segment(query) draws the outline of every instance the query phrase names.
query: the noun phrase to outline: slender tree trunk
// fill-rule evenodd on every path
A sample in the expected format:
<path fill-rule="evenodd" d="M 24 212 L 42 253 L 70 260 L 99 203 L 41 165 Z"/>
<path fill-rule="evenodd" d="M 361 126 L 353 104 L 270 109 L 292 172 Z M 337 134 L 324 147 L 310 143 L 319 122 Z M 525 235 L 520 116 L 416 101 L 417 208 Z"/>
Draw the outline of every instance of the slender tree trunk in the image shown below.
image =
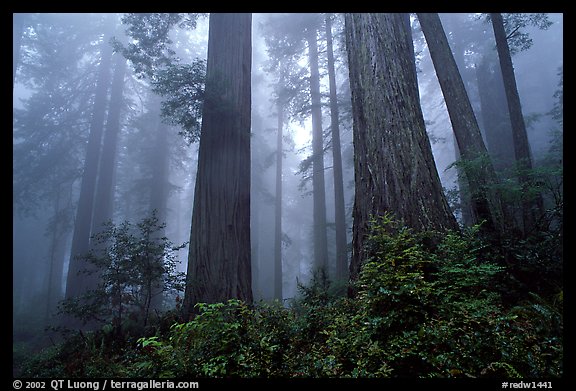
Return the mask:
<path fill-rule="evenodd" d="M 509 180 L 515 163 L 514 152 L 514 146 L 505 93 L 499 64 L 497 64 L 496 53 L 492 51 L 488 55 L 484 54 L 480 62 L 476 66 L 477 85 L 480 102 L 482 123 L 486 142 L 486 146 L 493 162 L 497 174 L 500 180 Z M 504 212 L 507 217 L 507 231 L 517 230 L 522 231 L 522 211 L 512 202 L 503 199 Z"/>
<path fill-rule="evenodd" d="M 278 105 L 278 124 L 277 143 L 276 176 L 275 216 L 275 238 L 274 261 L 274 298 L 282 302 L 283 298 L 282 285 L 282 276 L 283 272 L 282 267 L 282 171 L 283 149 L 283 109 L 280 102 Z"/>
<path fill-rule="evenodd" d="M 426 131 L 420 103 L 411 33 L 408 14 L 362 14 L 345 14 L 345 25 L 352 98 L 355 166 L 355 201 L 353 213 L 353 252 L 350 268 L 351 279 L 357 278 L 362 263 L 367 256 L 364 246 L 369 230 L 369 220 L 389 212 L 415 230 L 435 229 L 441 231 L 458 228 L 444 195 Z"/>
<path fill-rule="evenodd" d="M 494 62 L 485 54 L 476 66 L 476 71 L 478 94 L 480 99 L 481 115 L 486 142 L 486 146 L 492 158 L 496 172 L 501 174 L 503 171 L 511 168 L 514 162 L 514 149 L 512 135 L 508 113 L 506 109 L 506 99 L 499 67 L 494 67 Z"/>
<path fill-rule="evenodd" d="M 260 212 L 260 207 L 255 207 L 251 209 L 254 211 L 254 215 L 252 216 L 251 233 L 251 263 L 252 283 L 253 291 L 256 296 L 256 299 L 260 298 L 261 294 L 260 275 L 260 229 L 261 225 Z M 252 197 L 253 200 L 255 197 Z"/>
<path fill-rule="evenodd" d="M 525 194 L 529 193 L 530 183 L 530 176 L 528 173 L 532 168 L 532 161 L 529 143 L 522 111 L 520 99 L 516 83 L 513 65 L 504 27 L 502 15 L 499 13 L 491 13 L 490 15 L 492 22 L 505 90 L 512 129 L 512 133 L 514 144 L 515 156 L 519 171 L 519 180 Z M 527 196 L 523 199 L 522 210 L 524 234 L 526 234 L 532 231 L 535 227 L 538 216 L 542 214 L 543 198 L 539 192 L 535 197 L 531 198 Z"/>
<path fill-rule="evenodd" d="M 250 140 L 251 104 L 251 14 L 232 13 L 214 13 L 210 15 L 207 67 L 206 96 L 203 109 L 201 136 L 199 148 L 198 167 L 193 210 L 184 310 L 188 315 L 194 311 L 194 305 L 199 302 L 219 302 L 234 298 L 252 302 L 250 240 Z"/>
<path fill-rule="evenodd" d="M 166 223 L 169 180 L 169 156 L 168 133 L 169 129 L 167 125 L 161 122 L 159 102 L 158 103 L 158 115 L 157 124 L 155 129 L 156 135 L 154 153 L 152 160 L 152 174 L 150 200 L 150 209 L 156 211 L 156 215 L 160 223 Z"/>
<path fill-rule="evenodd" d="M 337 97 L 332 34 L 332 27 L 331 14 L 326 14 L 326 29 L 327 49 L 328 69 L 330 93 L 331 126 L 332 136 L 333 165 L 334 179 L 335 213 L 336 249 L 336 280 L 347 280 L 348 276 L 347 245 L 345 214 L 344 191 L 342 161 L 339 121 L 339 111 Z"/>
<path fill-rule="evenodd" d="M 169 127 L 162 122 L 160 114 L 160 101 L 158 98 L 156 108 L 158 115 L 156 130 L 156 136 L 153 160 L 152 161 L 152 175 L 150 201 L 150 210 L 156 212 L 156 216 L 160 224 L 166 223 L 167 215 L 169 188 L 170 184 L 169 179 L 169 150 L 168 137 Z M 164 301 L 163 286 L 153 286 L 151 293 L 149 307 L 155 310 L 162 310 Z M 163 227 L 155 233 L 155 238 L 159 239 L 165 235 L 165 231 Z M 156 284 L 161 281 L 155 281 Z"/>
<path fill-rule="evenodd" d="M 317 33 L 314 28 L 309 28 L 307 32 L 307 37 L 309 53 L 310 73 L 310 84 L 312 120 L 312 124 L 313 184 L 314 246 L 314 267 L 317 271 L 323 269 L 327 272 L 328 260 L 326 222 L 326 201 L 324 172 L 322 119 L 320 85 L 318 58 Z"/>
<path fill-rule="evenodd" d="M 80 258 L 89 251 L 93 205 L 98 167 L 101 150 L 101 144 L 110 78 L 110 70 L 112 50 L 106 37 L 102 44 L 101 63 L 100 63 L 89 136 L 77 210 L 76 214 L 66 289 L 66 298 L 72 298 L 80 295 L 95 286 L 95 281 L 86 275 L 79 275 L 80 271 L 86 269 L 88 265 Z"/>
<path fill-rule="evenodd" d="M 92 222 L 92 234 L 97 233 L 103 230 L 103 224 L 112 219 L 113 215 L 114 187 L 114 181 L 117 157 L 117 146 L 120 129 L 120 119 L 123 101 L 124 78 L 126 70 L 126 59 L 119 54 L 116 54 L 113 81 L 112 81 L 110 102 L 104 136 L 99 169 L 98 180 L 94 202 L 94 212 Z"/>
<path fill-rule="evenodd" d="M 57 302 L 54 298 L 59 290 L 56 288 L 59 286 L 58 281 L 58 275 L 62 276 L 58 272 L 58 264 L 62 265 L 62 260 L 57 260 L 58 248 L 59 244 L 61 244 L 59 228 L 60 224 L 59 220 L 61 207 L 61 195 L 60 185 L 56 185 L 56 195 L 54 209 L 54 223 L 52 229 L 52 234 L 50 248 L 50 260 L 49 269 L 47 275 L 46 306 L 45 321 L 48 325 L 52 312 L 55 308 L 55 303 Z"/>
<path fill-rule="evenodd" d="M 470 161 L 477 159 L 483 159 L 477 164 L 464 166 L 464 170 L 471 196 L 472 206 L 476 221 L 486 220 L 485 228 L 496 233 L 502 233 L 504 229 L 503 213 L 500 195 L 493 186 L 498 180 L 484 144 L 480 130 L 463 82 L 450 48 L 439 17 L 437 13 L 418 13 L 418 18 L 427 42 L 437 75 L 445 100 L 449 115 L 460 152 L 463 158 Z"/>

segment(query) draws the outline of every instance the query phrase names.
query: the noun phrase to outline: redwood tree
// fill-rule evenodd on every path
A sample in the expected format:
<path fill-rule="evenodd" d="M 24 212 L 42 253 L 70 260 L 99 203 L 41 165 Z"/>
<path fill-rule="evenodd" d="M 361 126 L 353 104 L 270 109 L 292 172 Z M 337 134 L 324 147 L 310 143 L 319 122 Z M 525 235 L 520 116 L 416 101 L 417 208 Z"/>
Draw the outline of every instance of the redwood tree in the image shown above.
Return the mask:
<path fill-rule="evenodd" d="M 519 96 L 507 37 L 502 16 L 500 13 L 491 13 L 490 15 L 492 22 L 501 69 L 510 117 L 515 154 L 519 172 L 519 180 L 523 188 L 525 194 L 529 193 L 530 181 L 528 172 L 532 169 L 532 161 L 529 143 L 528 139 Z M 523 201 L 522 212 L 524 231 L 526 233 L 534 229 L 537 218 L 541 211 L 543 202 L 542 201 L 541 194 L 537 194 L 534 198 L 525 197 Z"/>
<path fill-rule="evenodd" d="M 310 87 L 312 130 L 312 162 L 313 172 L 312 176 L 313 188 L 313 210 L 314 220 L 313 224 L 314 238 L 314 266 L 315 270 L 323 270 L 327 273 L 328 263 L 327 236 L 326 227 L 326 199 L 324 169 L 324 151 L 322 121 L 322 115 L 319 66 L 317 38 L 317 31 L 314 24 L 310 24 L 307 29 L 307 34 L 308 50 L 310 70 Z"/>
<path fill-rule="evenodd" d="M 276 161 L 275 211 L 275 228 L 274 251 L 274 299 L 279 300 L 281 303 L 283 299 L 282 256 L 282 171 L 283 149 L 283 125 L 284 121 L 283 104 L 279 96 L 277 105 L 278 113 L 277 112 L 278 119 Z"/>
<path fill-rule="evenodd" d="M 81 257 L 87 253 L 89 249 L 96 182 L 101 149 L 104 119 L 106 110 L 110 81 L 112 49 L 108 43 L 108 39 L 106 36 L 102 43 L 102 54 L 95 94 L 88 142 L 77 210 L 75 219 L 74 228 L 66 288 L 66 299 L 75 297 L 94 287 L 96 283 L 94 275 L 78 274 L 88 266 Z"/>
<path fill-rule="evenodd" d="M 210 17 L 205 98 L 203 110 L 189 252 L 186 288 L 183 311 L 188 314 L 194 312 L 194 305 L 199 302 L 220 302 L 232 298 L 252 302 L 250 252 L 250 151 L 251 97 L 251 14 L 233 13 L 212 13 Z"/>
<path fill-rule="evenodd" d="M 445 34 L 438 13 L 418 13 L 418 18 L 429 49 L 446 105 L 462 158 L 470 162 L 476 160 L 478 164 L 465 163 L 464 170 L 470 192 L 473 212 L 476 221 L 486 221 L 485 227 L 489 230 L 498 233 L 503 230 L 503 214 L 500 196 L 493 186 L 497 180 L 496 174 L 490 160 L 474 113 L 462 79 Z"/>
<path fill-rule="evenodd" d="M 331 15 L 327 13 L 325 21 L 327 52 L 327 63 L 329 80 L 330 96 L 330 104 L 332 143 L 333 161 L 334 183 L 335 219 L 336 243 L 336 280 L 345 280 L 348 275 L 347 266 L 347 241 L 345 215 L 344 189 L 339 120 L 339 111 L 337 97 L 332 32 L 332 22 Z"/>
<path fill-rule="evenodd" d="M 434 229 L 438 230 L 457 229 L 456 221 L 448 206 L 435 165 L 420 105 L 411 33 L 408 14 L 400 13 L 385 14 L 355 13 L 345 15 L 345 25 L 352 99 L 355 166 L 355 201 L 353 213 L 353 253 L 350 268 L 351 279 L 355 279 L 366 256 L 364 246 L 371 218 L 390 212 L 407 225 L 417 230 Z"/>
<path fill-rule="evenodd" d="M 94 208 L 95 212 L 92 221 L 92 236 L 104 228 L 103 225 L 113 217 L 114 183 L 114 178 L 116 169 L 117 155 L 117 147 L 121 124 L 121 114 L 123 103 L 124 78 L 126 71 L 127 62 L 125 58 L 119 54 L 116 54 L 114 72 L 110 95 L 110 102 L 103 140 L 96 193 L 94 200 Z"/>

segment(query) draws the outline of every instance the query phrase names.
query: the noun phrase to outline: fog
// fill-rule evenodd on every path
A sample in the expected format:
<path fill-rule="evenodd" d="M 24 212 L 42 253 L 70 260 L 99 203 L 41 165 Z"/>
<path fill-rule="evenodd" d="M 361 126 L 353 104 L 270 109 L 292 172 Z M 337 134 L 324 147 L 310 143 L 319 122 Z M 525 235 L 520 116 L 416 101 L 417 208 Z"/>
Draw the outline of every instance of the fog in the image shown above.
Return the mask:
<path fill-rule="evenodd" d="M 130 222 L 136 224 L 156 210 L 165 227 L 162 232 L 175 246 L 189 242 L 198 162 L 198 141 L 187 137 L 181 126 L 160 117 L 160 97 L 151 91 L 151 79 L 137 74 L 131 61 L 121 77 L 119 104 L 113 102 L 115 72 L 119 72 L 120 54 L 111 55 L 107 69 L 103 69 L 104 48 L 112 36 L 122 42 L 129 42 L 120 14 L 14 14 L 13 157 L 13 323 L 15 340 L 30 341 L 43 327 L 58 325 L 58 303 L 64 298 L 70 278 L 69 269 L 86 164 L 103 72 L 108 74 L 108 87 L 102 94 L 100 156 L 113 156 L 110 172 L 102 162 L 96 164 L 95 189 L 108 178 L 112 191 L 103 197 L 110 203 L 91 205 L 91 235 L 98 233 L 97 221 Z M 308 284 L 314 272 L 314 181 L 310 161 L 313 151 L 309 48 L 304 31 L 306 17 L 323 21 L 324 16 L 301 14 L 252 14 L 250 237 L 253 300 L 272 301 L 274 297 L 278 107 L 278 95 L 283 96 L 282 181 L 281 226 L 282 302 L 286 305 L 299 294 L 298 284 Z M 563 60 L 563 15 L 552 13 L 547 15 L 552 24 L 546 31 L 530 25 L 521 28 L 532 40 L 532 46 L 513 55 L 513 64 L 533 158 L 536 163 L 547 157 L 558 124 L 549 113 L 554 110 Z M 452 127 L 428 49 L 416 18 L 411 18 L 422 109 L 438 173 L 447 194 L 458 190 L 456 154 Z M 481 128 L 486 128 L 477 80 L 478 65 L 496 51 L 491 25 L 481 14 L 440 14 L 454 52 L 461 51 L 460 71 Z M 332 27 L 338 100 L 344 198 L 347 259 L 351 253 L 354 194 L 354 160 L 352 110 L 342 15 L 335 14 Z M 321 26 L 317 35 L 320 83 L 325 202 L 328 276 L 336 276 L 336 215 L 334 167 L 325 32 Z M 172 51 L 183 65 L 208 56 L 208 17 L 200 16 L 194 29 L 176 26 L 170 33 Z M 109 155 L 104 154 L 107 132 L 113 133 L 113 109 L 119 109 L 117 140 Z M 165 294 L 160 308 L 174 308 L 182 293 Z M 187 272 L 188 247 L 178 250 L 178 271 Z M 454 205 L 454 214 L 462 224 L 462 211 Z M 489 150 L 494 141 L 482 134 Z"/>

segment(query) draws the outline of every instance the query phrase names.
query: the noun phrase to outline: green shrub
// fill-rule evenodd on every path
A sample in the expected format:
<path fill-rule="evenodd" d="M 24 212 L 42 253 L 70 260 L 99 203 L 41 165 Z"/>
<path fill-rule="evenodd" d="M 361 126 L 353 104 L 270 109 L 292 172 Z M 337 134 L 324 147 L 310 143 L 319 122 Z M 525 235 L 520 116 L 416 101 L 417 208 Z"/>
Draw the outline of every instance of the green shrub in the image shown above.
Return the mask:
<path fill-rule="evenodd" d="M 563 342 L 562 290 L 546 296 L 528 292 L 515 292 L 521 299 L 511 303 L 501 298 L 511 271 L 487 249 L 477 226 L 459 233 L 414 232 L 385 215 L 378 221 L 374 221 L 367 249 L 368 256 L 354 285 L 355 297 L 349 298 L 335 293 L 332 284 L 323 274 L 316 274 L 309 285 L 300 287 L 300 295 L 287 309 L 278 303 L 250 305 L 235 299 L 223 303 L 197 304 L 197 314 L 187 323 L 178 323 L 175 313 L 168 313 L 157 321 L 156 334 L 134 340 L 126 336 L 122 343 L 111 337 L 112 328 L 92 333 L 74 335 L 63 344 L 45 351 L 25 365 L 24 376 L 65 377 L 85 376 L 160 377 L 464 377 L 546 378 L 562 376 Z"/>

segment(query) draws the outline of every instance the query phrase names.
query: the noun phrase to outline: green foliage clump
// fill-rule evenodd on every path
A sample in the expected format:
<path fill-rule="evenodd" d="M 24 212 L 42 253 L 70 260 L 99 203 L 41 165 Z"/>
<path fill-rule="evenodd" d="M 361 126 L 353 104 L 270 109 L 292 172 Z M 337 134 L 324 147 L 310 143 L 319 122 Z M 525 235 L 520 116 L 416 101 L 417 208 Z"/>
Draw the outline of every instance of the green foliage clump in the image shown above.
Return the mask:
<path fill-rule="evenodd" d="M 509 271 L 494 260 L 485 259 L 490 254 L 480 238 L 477 225 L 461 234 L 453 233 L 444 234 L 441 238 L 432 233 L 414 233 L 389 219 L 374 228 L 370 243 L 372 256 L 364 266 L 359 277 L 361 303 L 365 305 L 368 317 L 374 324 L 374 336 L 387 350 L 386 356 L 395 376 L 438 376 L 443 377 L 464 376 L 473 377 L 497 375 L 513 376 L 558 376 L 561 371 L 562 354 L 561 343 L 562 315 L 559 306 L 538 304 L 535 300 L 544 300 L 534 295 L 525 295 L 525 301 L 507 309 L 501 298 L 502 281 L 509 277 Z M 546 308 L 537 318 L 534 312 L 535 304 L 539 309 Z M 536 348 L 536 340 L 543 344 Z"/>
<path fill-rule="evenodd" d="M 180 126 L 183 130 L 179 133 L 186 138 L 188 142 L 198 141 L 200 134 L 200 129 L 206 74 L 206 68 L 205 61 L 197 58 L 190 63 L 185 63 L 177 56 L 173 48 L 174 43 L 170 37 L 170 31 L 175 29 L 188 30 L 194 29 L 201 14 L 189 13 L 127 13 L 122 18 L 122 22 L 126 27 L 126 34 L 132 38 L 132 42 L 125 45 L 117 40 L 113 40 L 113 44 L 116 50 L 122 53 L 125 58 L 129 59 L 137 76 L 149 80 L 154 92 L 162 96 L 161 109 L 162 116 L 167 123 Z"/>
<path fill-rule="evenodd" d="M 52 378 L 83 377 L 94 377 L 115 376 L 122 377 L 128 375 L 121 364 L 127 351 L 123 350 L 111 328 L 106 327 L 101 330 L 90 332 L 74 332 L 67 337 L 63 343 L 48 347 L 27 359 L 19 376 L 26 377 Z"/>
<path fill-rule="evenodd" d="M 110 325 L 119 335 L 123 332 L 122 328 L 133 322 L 142 323 L 145 327 L 150 320 L 153 301 L 156 296 L 166 293 L 183 291 L 185 278 L 184 273 L 177 271 L 176 251 L 187 245 L 174 246 L 162 233 L 164 227 L 153 212 L 152 216 L 144 219 L 134 227 L 127 221 L 119 225 L 108 223 L 103 231 L 93 236 L 95 247 L 84 258 L 86 262 L 96 266 L 83 272 L 90 274 L 99 273 L 100 285 L 95 289 L 89 290 L 83 295 L 65 300 L 61 305 L 61 311 L 85 322 L 96 321 Z"/>
<path fill-rule="evenodd" d="M 218 377 L 242 376 L 255 377 L 269 376 L 277 370 L 276 366 L 282 361 L 278 354 L 282 337 L 279 332 L 284 325 L 288 323 L 286 317 L 287 313 L 284 309 L 265 306 L 258 313 L 239 300 L 232 299 L 227 302 L 211 304 L 200 303 L 195 306 L 199 313 L 190 322 L 173 324 L 167 338 L 161 341 L 158 337 L 144 338 L 139 340 L 143 350 L 143 359 L 133 366 L 139 376 L 171 377 L 176 376 Z"/>
<path fill-rule="evenodd" d="M 187 322 L 177 321 L 173 315 L 167 315 L 163 322 L 173 322 L 169 328 L 158 327 L 156 334 L 128 341 L 119 348 L 108 340 L 103 330 L 77 339 L 75 343 L 65 343 L 60 349 L 45 351 L 46 360 L 32 361 L 26 374 L 51 376 L 112 375 L 127 377 L 316 377 L 413 377 L 428 378 L 477 377 L 562 377 L 562 304 L 562 289 L 552 294 L 526 292 L 513 302 L 502 298 L 511 271 L 487 249 L 477 226 L 460 233 L 413 232 L 388 216 L 373 221 L 367 249 L 368 256 L 353 287 L 355 297 L 340 296 L 323 273 L 316 274 L 308 286 L 300 285 L 300 296 L 287 308 L 278 303 L 250 305 L 235 299 L 222 303 L 196 304 L 197 313 Z"/>

